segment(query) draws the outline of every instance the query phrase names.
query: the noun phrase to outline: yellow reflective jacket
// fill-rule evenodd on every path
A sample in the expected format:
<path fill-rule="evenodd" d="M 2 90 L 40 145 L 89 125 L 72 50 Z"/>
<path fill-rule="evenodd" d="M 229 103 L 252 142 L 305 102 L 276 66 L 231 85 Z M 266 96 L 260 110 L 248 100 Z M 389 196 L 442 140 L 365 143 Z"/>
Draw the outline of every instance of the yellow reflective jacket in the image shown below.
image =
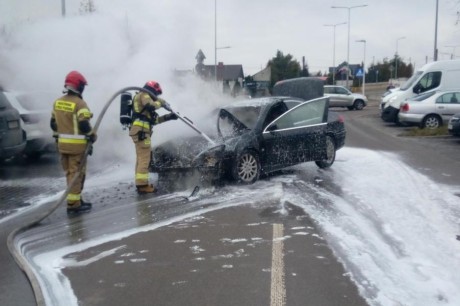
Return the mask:
<path fill-rule="evenodd" d="M 152 107 L 156 110 L 162 107 L 161 99 L 153 100 L 148 93 L 142 92 L 138 92 L 135 96 L 133 100 L 133 122 L 129 133 L 130 137 L 135 135 L 142 131 L 143 132 L 151 133 L 152 127 L 153 125 L 165 122 L 163 116 L 158 117 L 157 113 L 152 113 L 148 110 L 146 108 L 147 105 L 154 106 Z M 152 115 L 156 116 L 153 119 Z"/>
<path fill-rule="evenodd" d="M 76 95 L 70 95 L 68 94 L 61 97 L 54 102 L 52 113 L 52 122 L 54 118 L 56 125 L 56 131 L 58 138 L 58 148 L 60 153 L 69 154 L 80 154 L 84 152 L 87 142 L 86 136 L 93 132 L 91 127 L 91 131 L 85 134 L 79 129 L 79 122 L 84 121 L 89 121 L 93 115 L 90 111 L 85 101 Z"/>

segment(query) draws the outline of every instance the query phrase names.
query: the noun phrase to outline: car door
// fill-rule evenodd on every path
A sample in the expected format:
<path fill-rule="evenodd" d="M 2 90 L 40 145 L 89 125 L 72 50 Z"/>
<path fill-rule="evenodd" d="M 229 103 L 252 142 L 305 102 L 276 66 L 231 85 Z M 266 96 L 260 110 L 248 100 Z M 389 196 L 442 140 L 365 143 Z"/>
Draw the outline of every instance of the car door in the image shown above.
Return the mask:
<path fill-rule="evenodd" d="M 353 96 L 350 91 L 342 87 L 335 87 L 336 97 L 336 101 L 334 106 L 337 106 L 344 107 L 353 105 Z"/>
<path fill-rule="evenodd" d="M 262 135 L 263 139 L 264 161 L 264 167 L 266 171 L 270 171 L 280 169 L 287 166 L 303 162 L 323 159 L 326 155 L 326 133 L 328 101 L 328 97 L 323 97 L 318 99 L 307 101 L 289 110 L 276 119 L 264 129 Z"/>
<path fill-rule="evenodd" d="M 460 92 L 449 92 L 441 95 L 437 98 L 435 103 L 436 111 L 442 118 L 444 122 L 446 122 L 455 114 L 460 112 Z"/>

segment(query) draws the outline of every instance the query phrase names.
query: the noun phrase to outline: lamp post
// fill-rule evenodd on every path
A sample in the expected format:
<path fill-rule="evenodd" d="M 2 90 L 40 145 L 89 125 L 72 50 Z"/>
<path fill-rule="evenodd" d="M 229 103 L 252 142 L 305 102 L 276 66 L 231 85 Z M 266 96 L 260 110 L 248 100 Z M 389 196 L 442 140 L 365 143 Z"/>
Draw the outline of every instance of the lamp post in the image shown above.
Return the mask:
<path fill-rule="evenodd" d="M 355 6 L 348 7 L 342 6 L 331 6 L 331 8 L 346 9 L 348 10 L 348 26 L 347 53 L 347 73 L 346 86 L 348 89 L 348 82 L 349 66 L 349 58 L 350 40 L 350 13 L 351 9 L 356 8 L 362 7 L 366 7 L 368 5 L 359 5 Z"/>
<path fill-rule="evenodd" d="M 333 27 L 333 79 L 332 84 L 335 85 L 335 75 L 336 71 L 335 58 L 335 42 L 336 26 L 343 25 L 347 23 L 345 22 L 341 22 L 343 23 L 333 24 L 326 24 L 323 26 Z"/>
<path fill-rule="evenodd" d="M 61 0 L 61 6 L 62 16 L 65 17 L 66 11 L 65 5 L 65 3 L 66 5 L 65 0 Z"/>
<path fill-rule="evenodd" d="M 402 39 L 404 39 L 407 37 L 399 37 L 396 41 L 396 45 L 395 62 L 395 80 L 397 80 L 397 76 L 398 62 L 398 41 Z"/>
<path fill-rule="evenodd" d="M 362 39 L 363 40 L 358 40 L 355 42 L 362 42 L 364 45 L 364 52 L 363 69 L 363 79 L 362 94 L 365 95 L 365 80 L 366 74 L 365 69 L 366 53 L 366 40 Z"/>
<path fill-rule="evenodd" d="M 438 23 L 438 12 L 439 2 L 440 1 L 436 0 L 436 8 L 435 25 L 435 30 L 434 47 L 434 61 L 437 61 L 438 59 L 437 41 L 437 37 Z"/>

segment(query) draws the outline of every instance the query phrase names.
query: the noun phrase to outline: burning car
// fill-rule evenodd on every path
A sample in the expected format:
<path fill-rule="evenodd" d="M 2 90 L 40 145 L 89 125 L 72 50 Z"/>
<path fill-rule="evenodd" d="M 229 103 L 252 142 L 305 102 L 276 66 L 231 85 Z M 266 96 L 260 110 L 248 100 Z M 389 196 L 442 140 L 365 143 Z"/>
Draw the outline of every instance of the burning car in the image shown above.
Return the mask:
<path fill-rule="evenodd" d="M 207 140 L 199 136 L 185 139 L 177 139 L 164 143 L 153 150 L 150 171 L 158 173 L 160 185 L 171 185 L 172 183 L 185 182 L 188 177 L 204 181 L 215 183 L 228 179 L 247 184 L 253 183 L 262 175 L 301 163 L 313 161 L 321 168 L 329 168 L 334 162 L 337 150 L 344 146 L 346 133 L 343 118 L 336 113 L 328 110 L 328 97 L 322 97 L 306 101 L 300 98 L 274 96 L 262 98 L 243 100 L 221 108 L 215 112 L 217 119 L 216 132 Z"/>

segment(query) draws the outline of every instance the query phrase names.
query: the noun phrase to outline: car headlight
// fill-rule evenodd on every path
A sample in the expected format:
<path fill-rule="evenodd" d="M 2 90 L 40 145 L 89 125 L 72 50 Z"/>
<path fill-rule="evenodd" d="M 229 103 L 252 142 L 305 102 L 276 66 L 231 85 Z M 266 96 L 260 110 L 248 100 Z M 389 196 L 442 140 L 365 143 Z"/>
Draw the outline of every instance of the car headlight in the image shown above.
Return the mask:
<path fill-rule="evenodd" d="M 10 120 L 12 121 L 8 121 L 7 126 L 8 124 L 8 129 L 18 129 L 20 125 L 20 124 L 18 120 Z"/>
<path fill-rule="evenodd" d="M 453 116 L 452 118 L 451 116 L 450 123 L 453 123 L 460 122 L 460 117 Z"/>
<path fill-rule="evenodd" d="M 214 167 L 222 160 L 225 148 L 225 144 L 221 144 L 221 145 L 216 146 L 201 152 L 194 158 L 192 162 L 192 166 L 205 167 Z"/>

